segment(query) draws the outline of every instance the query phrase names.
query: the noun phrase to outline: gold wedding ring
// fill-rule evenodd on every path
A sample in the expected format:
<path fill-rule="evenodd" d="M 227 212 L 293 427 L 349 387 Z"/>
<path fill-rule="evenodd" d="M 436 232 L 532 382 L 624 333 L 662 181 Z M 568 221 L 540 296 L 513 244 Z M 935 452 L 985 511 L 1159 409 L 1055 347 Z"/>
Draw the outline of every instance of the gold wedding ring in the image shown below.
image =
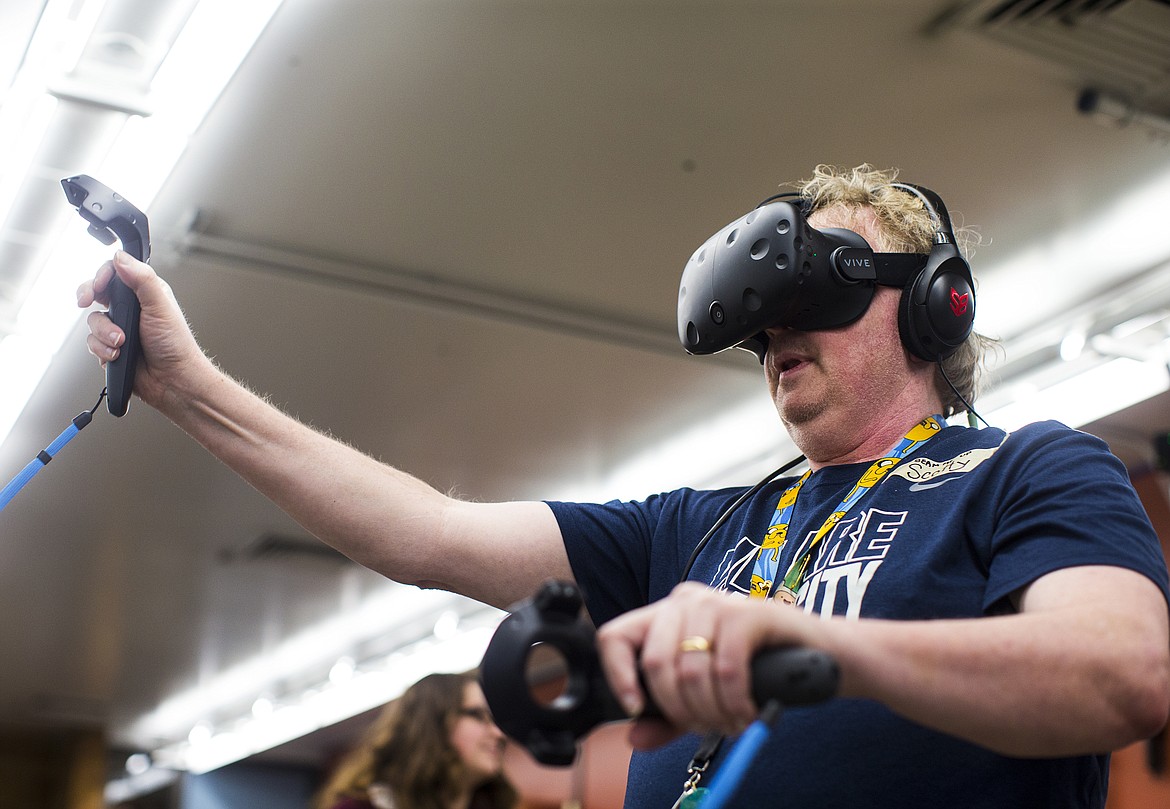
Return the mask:
<path fill-rule="evenodd" d="M 703 636 L 694 635 L 683 638 L 679 645 L 680 652 L 710 652 L 712 648 L 711 641 Z"/>

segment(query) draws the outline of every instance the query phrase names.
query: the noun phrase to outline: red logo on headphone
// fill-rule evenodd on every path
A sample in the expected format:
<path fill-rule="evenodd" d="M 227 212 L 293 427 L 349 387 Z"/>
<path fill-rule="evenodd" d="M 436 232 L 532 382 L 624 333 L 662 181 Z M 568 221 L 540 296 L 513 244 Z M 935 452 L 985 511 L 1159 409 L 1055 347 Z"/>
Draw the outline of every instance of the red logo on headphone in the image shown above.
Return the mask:
<path fill-rule="evenodd" d="M 952 288 L 950 294 L 950 307 L 954 315 L 957 317 L 961 316 L 967 312 L 969 303 L 969 293 L 959 294 L 955 288 Z"/>

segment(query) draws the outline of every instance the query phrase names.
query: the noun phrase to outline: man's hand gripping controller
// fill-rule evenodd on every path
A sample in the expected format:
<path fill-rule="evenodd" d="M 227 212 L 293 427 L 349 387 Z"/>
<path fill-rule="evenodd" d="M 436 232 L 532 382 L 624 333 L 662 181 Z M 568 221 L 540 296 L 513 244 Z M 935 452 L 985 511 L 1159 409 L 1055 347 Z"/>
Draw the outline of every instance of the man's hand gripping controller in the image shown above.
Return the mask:
<path fill-rule="evenodd" d="M 88 232 L 104 244 L 109 245 L 119 238 L 125 251 L 140 261 L 147 262 L 150 256 L 150 243 L 147 217 L 120 195 L 88 175 L 79 175 L 61 180 L 68 201 L 89 224 Z M 109 286 L 109 318 L 124 331 L 126 338 L 118 357 L 106 365 L 107 406 L 110 413 L 119 417 L 127 412 L 134 385 L 135 372 L 141 351 L 139 332 L 140 304 L 135 294 L 115 275 Z"/>
<path fill-rule="evenodd" d="M 535 596 L 512 607 L 511 614 L 501 622 L 486 650 L 479 672 L 483 690 L 496 723 L 506 734 L 528 749 L 538 762 L 553 765 L 570 765 L 575 758 L 578 740 L 599 724 L 628 718 L 605 681 L 595 643 L 595 630 L 581 613 L 581 595 L 572 583 L 549 581 Z M 762 649 L 751 661 L 752 695 L 759 706 L 775 700 L 782 706 L 812 705 L 835 695 L 840 675 L 834 659 L 821 651 L 795 647 Z M 532 691 L 539 674 L 530 670 L 530 657 L 537 646 L 548 646 L 560 654 L 567 668 L 558 696 L 552 700 L 538 700 Z M 650 703 L 642 716 L 661 716 L 660 710 Z"/>

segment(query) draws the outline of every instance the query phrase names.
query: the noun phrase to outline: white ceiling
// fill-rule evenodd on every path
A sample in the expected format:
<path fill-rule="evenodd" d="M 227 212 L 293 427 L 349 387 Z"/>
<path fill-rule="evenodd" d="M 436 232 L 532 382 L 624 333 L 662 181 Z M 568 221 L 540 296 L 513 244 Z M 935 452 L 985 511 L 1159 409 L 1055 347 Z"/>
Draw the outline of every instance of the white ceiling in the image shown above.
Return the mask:
<path fill-rule="evenodd" d="M 1082 229 L 1170 170 L 1170 146 L 1137 127 L 1102 127 L 1076 111 L 1077 92 L 1096 78 L 957 23 L 927 28 L 949 4 L 940 0 L 777 2 L 738 0 L 414 0 L 286 0 L 150 208 L 155 265 L 174 287 L 202 342 L 223 367 L 301 418 L 444 488 L 472 498 L 536 498 L 600 480 L 619 464 L 712 413 L 762 394 L 758 370 L 748 355 L 690 358 L 675 346 L 674 305 L 681 266 L 707 236 L 819 162 L 889 166 L 941 193 L 956 218 L 985 237 L 972 262 L 982 278 L 979 327 L 1010 339 L 1109 292 L 1121 279 L 1167 259 L 1163 234 L 1117 235 L 1152 242 L 1136 265 L 1114 260 L 1108 243 L 1086 270 L 1053 260 L 1057 232 Z M 250 559 L 249 548 L 267 534 L 307 540 L 303 531 L 140 402 L 120 421 L 103 412 L 0 516 L 0 641 L 9 663 L 0 674 L 0 721 L 41 723 L 102 722 L 116 745 L 146 744 L 132 722 L 167 698 L 358 604 L 388 585 L 348 562 L 303 553 Z M 77 328 L 0 451 L 0 474 L 10 477 L 95 400 L 103 382 Z M 1146 434 L 1170 427 L 1170 408 L 1160 406 L 1114 428 L 1131 464 L 1148 463 Z M 36 18 L 8 3 L 0 14 L 0 55 L 21 51 Z M 783 454 L 776 424 L 761 423 L 760 447 Z M 703 460 L 719 470 L 739 448 L 725 447 Z M 1130 12 L 1166 8 L 1160 0 L 1130 0 Z M 94 266 L 107 255 L 95 241 Z"/>

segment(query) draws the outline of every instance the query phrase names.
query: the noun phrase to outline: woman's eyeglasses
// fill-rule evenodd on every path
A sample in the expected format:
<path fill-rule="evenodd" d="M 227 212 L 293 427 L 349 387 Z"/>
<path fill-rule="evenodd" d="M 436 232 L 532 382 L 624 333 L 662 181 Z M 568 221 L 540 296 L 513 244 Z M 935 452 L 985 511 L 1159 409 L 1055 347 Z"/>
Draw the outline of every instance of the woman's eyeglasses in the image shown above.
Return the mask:
<path fill-rule="evenodd" d="M 488 709 L 484 707 L 465 707 L 458 710 L 459 715 L 472 718 L 485 725 L 494 724 L 494 721 Z"/>

